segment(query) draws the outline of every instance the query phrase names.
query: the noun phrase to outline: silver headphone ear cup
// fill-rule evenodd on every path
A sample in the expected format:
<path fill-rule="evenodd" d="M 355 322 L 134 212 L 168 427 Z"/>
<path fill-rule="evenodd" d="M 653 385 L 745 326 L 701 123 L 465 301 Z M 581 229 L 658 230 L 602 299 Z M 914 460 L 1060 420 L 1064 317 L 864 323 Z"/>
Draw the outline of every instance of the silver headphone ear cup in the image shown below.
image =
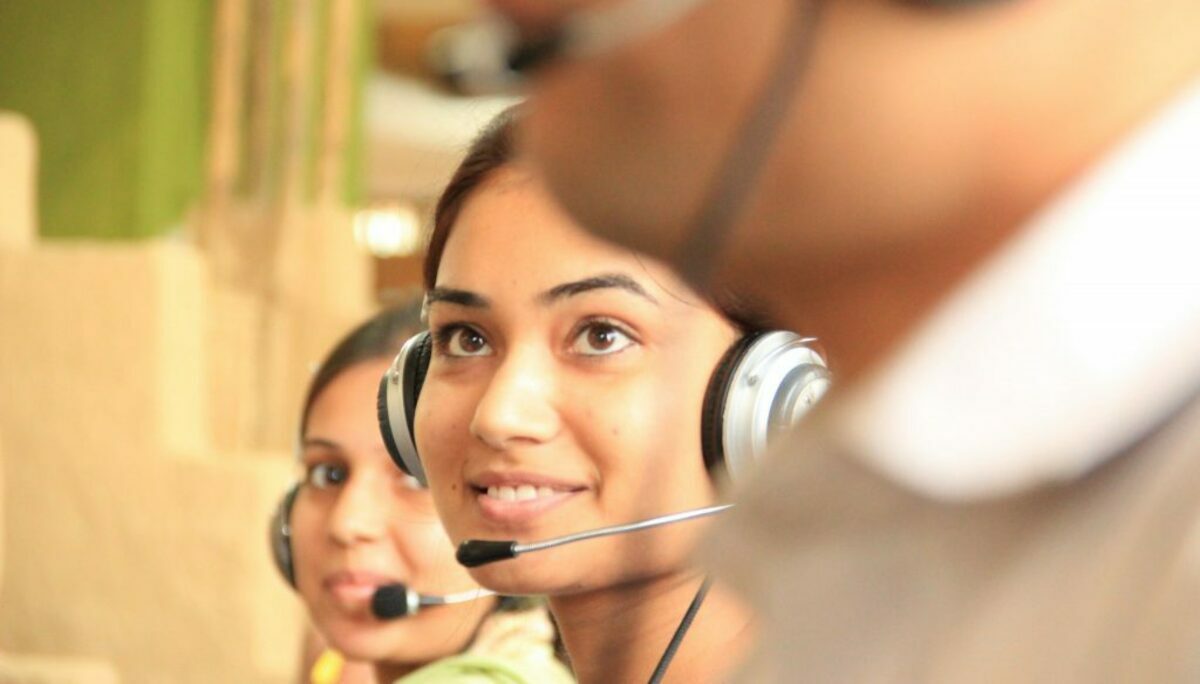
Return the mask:
<path fill-rule="evenodd" d="M 401 470 L 415 478 L 423 486 L 427 486 L 427 479 L 416 448 L 413 430 L 413 421 L 416 404 L 429 362 L 431 341 L 428 332 L 422 332 L 407 341 L 381 380 L 378 398 L 378 417 L 383 440 L 393 461 Z"/>
<path fill-rule="evenodd" d="M 809 343 L 814 341 L 786 331 L 771 331 L 758 336 L 745 349 L 729 373 L 721 417 L 721 435 L 725 466 L 731 480 L 735 482 L 746 477 L 765 456 L 776 438 L 790 430 L 824 394 L 830 384 L 830 375 L 824 360 Z"/>
<path fill-rule="evenodd" d="M 300 483 L 296 483 L 290 487 L 278 505 L 269 522 L 269 543 L 274 564 L 288 584 L 296 588 L 293 550 L 291 542 L 291 528 L 290 518 L 293 505 L 300 488 Z"/>

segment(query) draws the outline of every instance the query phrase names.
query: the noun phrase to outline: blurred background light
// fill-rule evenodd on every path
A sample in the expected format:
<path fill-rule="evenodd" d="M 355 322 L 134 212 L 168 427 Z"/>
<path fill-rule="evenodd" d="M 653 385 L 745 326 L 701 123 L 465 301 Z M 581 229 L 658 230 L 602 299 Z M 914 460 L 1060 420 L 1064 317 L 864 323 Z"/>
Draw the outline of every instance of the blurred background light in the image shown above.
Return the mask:
<path fill-rule="evenodd" d="M 373 205 L 356 213 L 354 220 L 354 237 L 357 243 L 374 255 L 381 258 L 413 255 L 420 251 L 423 242 L 420 216 L 416 207 L 411 202 L 392 202 Z"/>

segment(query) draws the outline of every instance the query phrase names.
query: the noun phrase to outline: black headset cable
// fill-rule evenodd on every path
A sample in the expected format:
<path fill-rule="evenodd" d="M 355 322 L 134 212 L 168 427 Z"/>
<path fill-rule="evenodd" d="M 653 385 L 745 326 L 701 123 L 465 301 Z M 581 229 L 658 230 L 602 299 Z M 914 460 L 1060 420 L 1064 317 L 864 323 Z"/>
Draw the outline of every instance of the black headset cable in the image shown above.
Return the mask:
<path fill-rule="evenodd" d="M 677 651 L 692 623 L 707 594 L 712 582 L 710 577 L 706 575 L 703 581 L 659 661 L 649 680 L 649 684 L 660 684 Z"/>

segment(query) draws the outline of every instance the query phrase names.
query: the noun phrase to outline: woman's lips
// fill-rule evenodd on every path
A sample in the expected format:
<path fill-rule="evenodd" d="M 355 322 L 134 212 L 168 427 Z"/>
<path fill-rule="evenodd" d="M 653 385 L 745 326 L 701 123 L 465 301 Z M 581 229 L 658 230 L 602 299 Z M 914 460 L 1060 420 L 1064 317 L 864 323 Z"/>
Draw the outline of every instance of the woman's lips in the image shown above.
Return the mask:
<path fill-rule="evenodd" d="M 349 608 L 357 608 L 368 604 L 376 590 L 381 586 L 397 582 L 397 580 L 380 574 L 356 571 L 340 571 L 328 575 L 323 582 L 323 586 L 339 603 Z"/>
<path fill-rule="evenodd" d="M 522 473 L 488 473 L 472 480 L 471 485 L 482 516 L 488 521 L 505 526 L 518 526 L 530 523 L 540 516 L 561 505 L 586 489 L 584 485 L 564 481 L 542 475 Z"/>

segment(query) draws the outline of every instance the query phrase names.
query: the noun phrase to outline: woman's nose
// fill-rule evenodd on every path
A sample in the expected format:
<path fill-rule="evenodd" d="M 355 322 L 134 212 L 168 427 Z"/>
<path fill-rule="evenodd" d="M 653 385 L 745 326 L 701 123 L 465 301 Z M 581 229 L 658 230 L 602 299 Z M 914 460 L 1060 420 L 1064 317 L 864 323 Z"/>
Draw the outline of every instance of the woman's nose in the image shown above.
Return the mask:
<path fill-rule="evenodd" d="M 476 408 L 470 427 L 472 435 L 494 449 L 501 450 L 517 444 L 536 444 L 548 441 L 556 435 L 560 426 L 560 419 L 553 398 L 556 383 L 552 360 L 533 350 L 514 350 L 503 360 L 492 377 Z"/>
<path fill-rule="evenodd" d="M 354 473 L 341 488 L 331 514 L 329 532 L 336 542 L 343 545 L 376 540 L 386 536 L 387 518 L 391 507 L 389 493 L 375 480 L 379 479 L 362 474 Z"/>

